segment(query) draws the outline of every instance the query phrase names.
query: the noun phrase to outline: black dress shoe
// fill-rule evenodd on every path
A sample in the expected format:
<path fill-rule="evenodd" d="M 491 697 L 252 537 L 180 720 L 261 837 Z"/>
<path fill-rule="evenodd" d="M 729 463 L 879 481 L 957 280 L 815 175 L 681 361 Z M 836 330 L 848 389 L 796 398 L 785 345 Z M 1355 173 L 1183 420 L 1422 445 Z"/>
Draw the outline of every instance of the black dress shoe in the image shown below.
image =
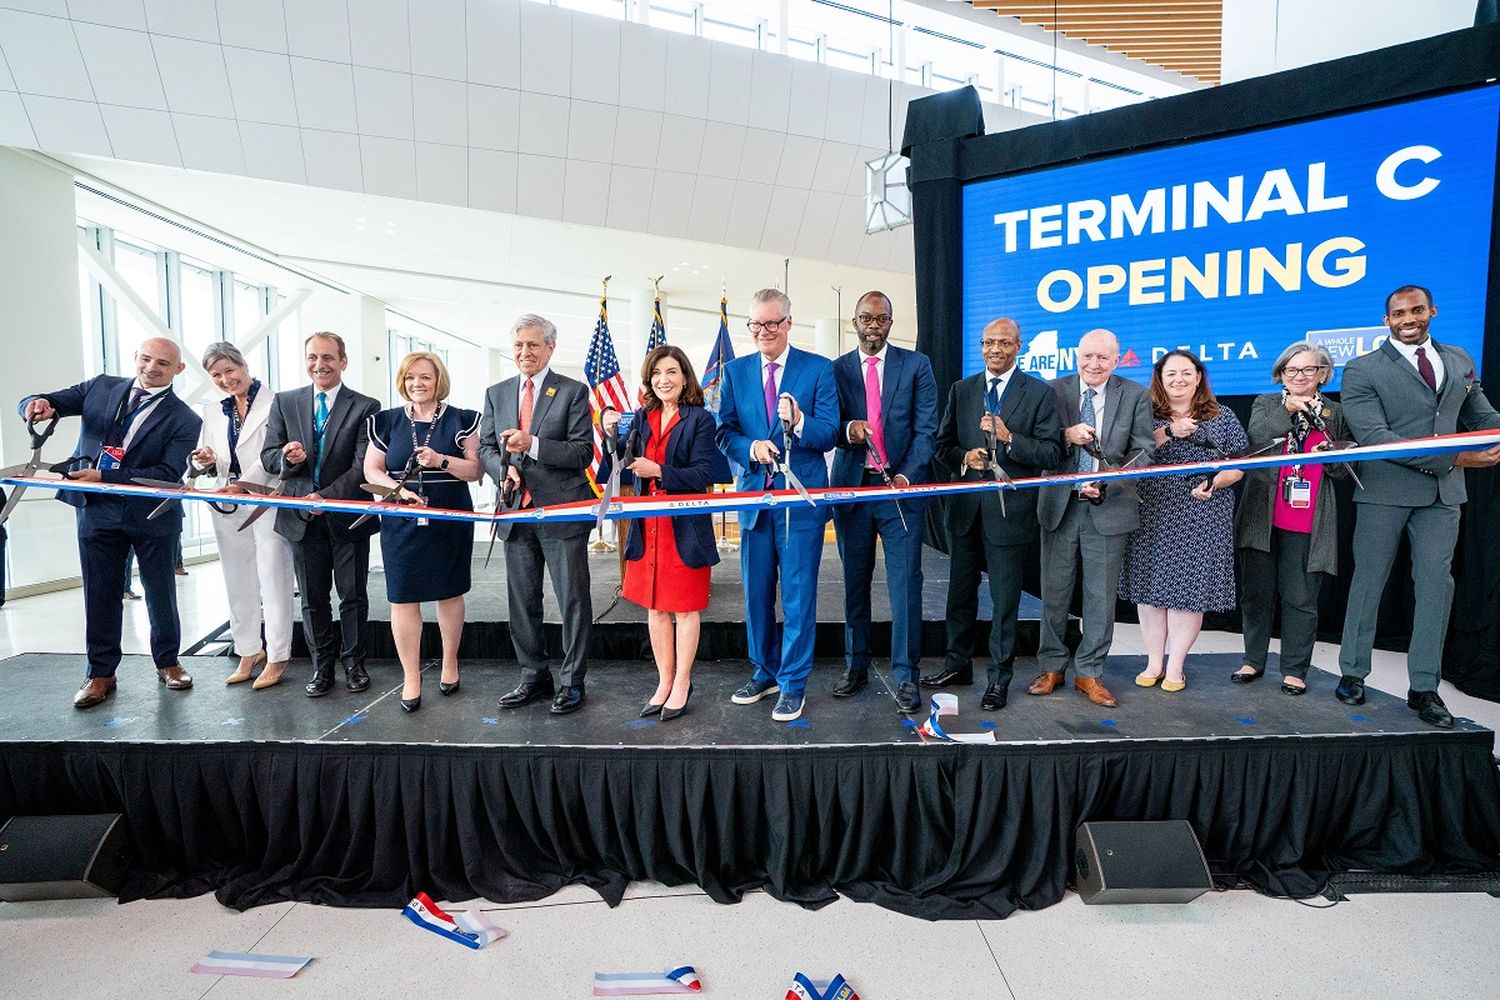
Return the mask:
<path fill-rule="evenodd" d="M 410 699 L 400 698 L 400 705 L 403 711 L 407 713 L 412 713 L 418 711 L 421 706 L 421 695 L 419 694 L 414 698 Z"/>
<path fill-rule="evenodd" d="M 1231 673 L 1230 678 L 1231 682 L 1237 684 L 1249 684 L 1261 678 L 1265 672 L 1264 668 L 1256 669 L 1249 673 L 1238 671 Z"/>
<path fill-rule="evenodd" d="M 1445 705 L 1436 691 L 1409 691 L 1407 701 L 1408 707 L 1418 712 L 1420 721 L 1439 728 L 1450 729 L 1454 726 L 1454 718 Z"/>
<path fill-rule="evenodd" d="M 551 676 L 528 681 L 523 680 L 516 688 L 501 697 L 498 702 L 498 707 L 502 709 L 512 709 L 521 707 L 539 698 L 551 698 L 554 693 L 554 685 Z"/>
<path fill-rule="evenodd" d="M 1348 705 L 1357 706 L 1365 703 L 1365 683 L 1363 678 L 1343 675 L 1335 691 L 1336 698 L 1341 702 Z"/>
<path fill-rule="evenodd" d="M 922 700 L 916 684 L 909 682 L 903 682 L 899 686 L 895 696 L 898 709 L 902 714 L 912 714 L 917 712 L 921 709 Z"/>
<path fill-rule="evenodd" d="M 831 692 L 834 697 L 846 698 L 855 694 L 868 684 L 868 671 L 845 670 Z"/>
<path fill-rule="evenodd" d="M 308 697 L 314 698 L 326 695 L 333 688 L 333 675 L 331 671 L 316 671 L 305 687 L 305 692 Z"/>
<path fill-rule="evenodd" d="M 570 714 L 580 708 L 584 700 L 584 689 L 580 686 L 565 686 L 558 691 L 552 702 L 550 709 L 551 714 L 558 715 Z"/>
<path fill-rule="evenodd" d="M 1300 686 L 1291 684 L 1284 679 L 1280 687 L 1282 693 L 1292 696 L 1300 696 L 1306 694 L 1308 689 L 1304 679 L 1304 685 Z"/>
<path fill-rule="evenodd" d="M 363 664 L 358 664 L 345 671 L 345 688 L 353 694 L 367 690 L 370 685 L 370 679 Z"/>
<path fill-rule="evenodd" d="M 444 696 L 448 696 L 457 692 L 460 687 L 460 681 L 456 680 L 452 683 L 440 681 L 439 686 L 440 694 Z"/>
<path fill-rule="evenodd" d="M 955 685 L 968 685 L 973 683 L 972 672 L 972 666 L 965 668 L 960 668 L 945 666 L 942 670 L 934 674 L 928 674 L 920 676 L 920 684 L 924 687 L 945 687 Z"/>
<path fill-rule="evenodd" d="M 987 711 L 996 711 L 1004 708 L 1007 703 L 1007 688 L 997 684 L 989 684 L 981 700 L 981 709 Z"/>

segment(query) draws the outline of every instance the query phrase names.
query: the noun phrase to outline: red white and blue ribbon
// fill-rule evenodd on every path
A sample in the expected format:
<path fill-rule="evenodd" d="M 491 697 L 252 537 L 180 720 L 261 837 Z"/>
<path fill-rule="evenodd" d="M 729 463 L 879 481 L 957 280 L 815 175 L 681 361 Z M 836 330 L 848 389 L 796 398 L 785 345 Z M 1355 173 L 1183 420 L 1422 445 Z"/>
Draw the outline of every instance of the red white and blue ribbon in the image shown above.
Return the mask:
<path fill-rule="evenodd" d="M 788 989 L 785 1000 L 859 1000 L 858 995 L 841 974 L 836 974 L 829 982 L 813 981 L 800 972 L 795 974 L 791 985 Z"/>
<path fill-rule="evenodd" d="M 1383 460 L 1480 450 L 1500 444 L 1500 431 L 1476 431 L 1343 449 L 1289 455 L 1278 452 L 1244 458 L 1016 478 L 1009 483 L 974 481 L 911 485 L 903 487 L 818 488 L 807 490 L 817 507 L 895 499 L 912 499 L 961 494 L 983 495 L 1001 489 L 1025 489 L 1173 475 L 1199 477 L 1225 471 L 1270 468 L 1292 464 L 1306 465 Z M 496 513 L 354 500 L 341 500 L 167 489 L 131 484 L 92 483 L 34 476 L 0 478 L 0 484 L 141 498 L 210 501 L 333 513 L 489 523 L 493 521 L 541 523 L 596 521 L 600 502 L 593 500 Z M 714 494 L 677 494 L 615 498 L 605 515 L 608 520 L 762 510 L 800 509 L 807 505 L 794 489 Z"/>
<path fill-rule="evenodd" d="M 957 695 L 941 691 L 932 695 L 929 718 L 917 727 L 918 734 L 924 738 L 950 742 L 973 743 L 995 743 L 995 736 L 993 732 L 981 733 L 948 733 L 938 720 L 943 716 L 957 716 L 959 712 Z"/>
<path fill-rule="evenodd" d="M 693 967 L 684 965 L 664 972 L 616 973 L 595 973 L 593 996 L 627 996 L 673 994 L 691 994 L 701 991 L 701 983 Z"/>
<path fill-rule="evenodd" d="M 507 931 L 499 927 L 478 911 L 462 911 L 451 915 L 440 909 L 425 892 L 418 894 L 402 911 L 403 916 L 418 926 L 470 948 L 477 950 L 498 939 L 507 935 Z"/>
<path fill-rule="evenodd" d="M 227 952 L 214 950 L 190 967 L 190 973 L 284 979 L 293 977 L 304 967 L 312 961 L 312 957 L 306 957 Z"/>

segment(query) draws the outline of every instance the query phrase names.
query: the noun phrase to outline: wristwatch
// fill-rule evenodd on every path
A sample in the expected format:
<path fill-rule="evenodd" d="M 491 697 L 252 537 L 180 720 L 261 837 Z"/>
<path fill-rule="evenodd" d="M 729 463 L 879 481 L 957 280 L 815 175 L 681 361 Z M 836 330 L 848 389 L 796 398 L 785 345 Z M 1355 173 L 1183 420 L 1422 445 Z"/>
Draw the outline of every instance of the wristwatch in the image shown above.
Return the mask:
<path fill-rule="evenodd" d="M 439 470 L 447 470 L 449 467 L 449 459 L 445 457 L 441 462 L 439 466 Z"/>

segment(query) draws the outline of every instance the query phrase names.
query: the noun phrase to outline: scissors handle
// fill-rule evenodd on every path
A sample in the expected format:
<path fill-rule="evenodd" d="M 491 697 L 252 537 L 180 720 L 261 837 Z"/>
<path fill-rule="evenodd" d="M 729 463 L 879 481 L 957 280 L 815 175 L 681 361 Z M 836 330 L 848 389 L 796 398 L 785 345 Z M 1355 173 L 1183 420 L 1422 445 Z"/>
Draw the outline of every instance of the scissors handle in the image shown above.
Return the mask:
<path fill-rule="evenodd" d="M 53 433 L 60 418 L 55 411 L 51 418 L 40 432 L 36 429 L 37 417 L 33 415 L 27 418 L 27 428 L 32 448 L 36 450 L 40 450 Z"/>

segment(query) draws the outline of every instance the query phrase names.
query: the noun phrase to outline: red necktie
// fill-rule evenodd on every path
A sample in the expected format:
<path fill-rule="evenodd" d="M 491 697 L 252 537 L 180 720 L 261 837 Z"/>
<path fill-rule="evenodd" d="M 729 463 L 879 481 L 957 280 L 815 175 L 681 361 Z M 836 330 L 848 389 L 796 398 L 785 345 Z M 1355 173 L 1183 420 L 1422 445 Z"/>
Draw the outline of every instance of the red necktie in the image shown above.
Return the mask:
<path fill-rule="evenodd" d="M 529 434 L 531 429 L 534 403 L 534 383 L 530 377 L 525 380 L 519 416 L 520 429 Z M 531 507 L 531 496 L 529 490 L 523 490 L 522 499 L 522 507 Z"/>

